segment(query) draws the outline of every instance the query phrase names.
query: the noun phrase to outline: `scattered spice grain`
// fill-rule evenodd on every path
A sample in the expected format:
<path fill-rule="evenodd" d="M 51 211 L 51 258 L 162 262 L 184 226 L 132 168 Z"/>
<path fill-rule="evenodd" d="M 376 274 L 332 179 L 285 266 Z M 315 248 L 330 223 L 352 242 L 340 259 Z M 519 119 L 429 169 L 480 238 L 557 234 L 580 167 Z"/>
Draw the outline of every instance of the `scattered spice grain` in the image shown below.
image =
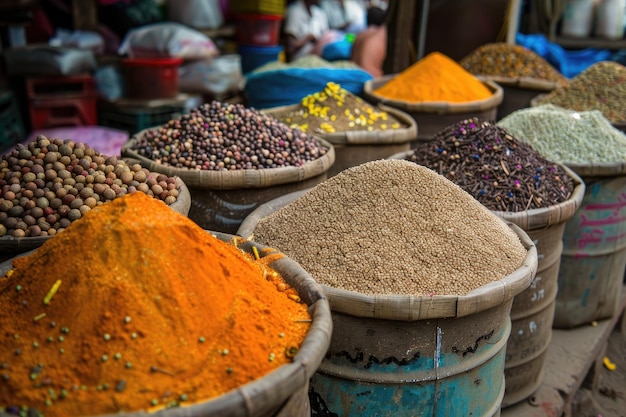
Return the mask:
<path fill-rule="evenodd" d="M 512 212 L 548 207 L 568 200 L 574 188 L 573 181 L 561 166 L 549 160 L 527 143 L 519 140 L 502 127 L 476 118 L 471 118 L 446 127 L 435 135 L 432 141 L 418 143 L 415 149 L 406 159 L 429 168 L 444 176 L 458 185 L 490 210 Z"/>
<path fill-rule="evenodd" d="M 439 52 L 432 52 L 392 78 L 382 86 L 373 91 L 376 95 L 391 99 L 412 102 L 451 102 L 455 103 L 476 101 L 490 98 L 493 94 L 481 81 L 449 57 Z"/>
<path fill-rule="evenodd" d="M 536 99 L 536 104 L 550 104 L 577 111 L 586 111 L 599 110 L 611 123 L 626 123 L 626 67 L 616 62 L 610 61 L 602 61 L 592 65 L 571 80 L 568 86 L 558 88 L 547 94 Z"/>
<path fill-rule="evenodd" d="M 569 80 L 547 61 L 535 52 L 523 46 L 510 44 L 503 42 L 482 45 L 471 52 L 459 61 L 460 65 L 472 74 L 479 76 L 498 76 L 510 78 L 526 77 L 546 81 L 550 81 L 555 82 L 556 86 L 563 87 L 568 85 Z"/>
<path fill-rule="evenodd" d="M 345 170 L 315 187 L 286 206 L 279 209 L 259 221 L 253 233 L 254 240 L 276 247 L 301 264 L 320 284 L 366 294 L 443 295 L 464 295 L 475 288 L 504 277 L 521 266 L 526 252 L 517 235 L 499 218 L 451 181 L 427 168 L 405 160 L 379 160 L 365 163 Z"/>
<path fill-rule="evenodd" d="M 292 128 L 297 128 L 305 132 L 323 134 L 350 131 L 373 131 L 401 129 L 408 127 L 392 115 L 369 104 L 359 97 L 342 88 L 337 83 L 329 82 L 322 91 L 304 97 L 295 109 L 289 109 L 282 112 L 272 113 L 272 115 Z"/>
<path fill-rule="evenodd" d="M 0 409 L 25 406 L 45 412 L 46 417 L 84 416 L 151 409 L 153 398 L 163 404 L 194 403 L 212 398 L 260 377 L 292 360 L 284 351 L 294 345 L 298 347 L 311 324 L 295 321 L 310 318 L 306 305 L 293 301 L 294 290 L 267 264 L 283 255 L 270 251 L 258 261 L 233 245 L 217 239 L 184 216 L 171 210 L 162 202 L 141 193 L 129 194 L 96 208 L 28 256 L 14 258 L 12 275 L 0 279 L 0 321 L 2 325 L 0 363 L 7 363 L 2 372 L 9 377 L 0 381 Z M 63 282 L 48 305 L 42 302 L 50 288 L 58 279 Z M 53 321 L 73 331 L 66 333 L 62 343 L 55 340 L 61 330 L 49 325 Z M 33 322 L 33 314 L 45 310 L 46 318 Z M 50 389 L 68 394 L 62 399 L 49 394 Z M 31 380 L 32 366 L 39 366 L 35 381 Z M 18 295 L 13 288 L 18 281 L 24 288 Z M 197 343 L 198 337 L 206 337 L 205 343 Z M 27 307 L 20 304 L 23 299 L 29 300 Z M 127 316 L 133 316 L 132 322 L 124 322 Z M 38 349 L 32 346 L 33 340 L 39 342 Z M 39 343 L 53 336 L 49 343 Z M 21 338 L 13 339 L 18 330 Z M 273 353 L 273 361 L 266 360 Z"/>
<path fill-rule="evenodd" d="M 530 144 L 539 152 L 552 160 L 565 165 L 574 164 L 597 164 L 623 162 L 626 158 L 626 135 L 620 130 L 616 128 L 597 110 L 580 112 L 548 104 L 515 111 L 496 123 L 504 128 L 520 140 Z"/>

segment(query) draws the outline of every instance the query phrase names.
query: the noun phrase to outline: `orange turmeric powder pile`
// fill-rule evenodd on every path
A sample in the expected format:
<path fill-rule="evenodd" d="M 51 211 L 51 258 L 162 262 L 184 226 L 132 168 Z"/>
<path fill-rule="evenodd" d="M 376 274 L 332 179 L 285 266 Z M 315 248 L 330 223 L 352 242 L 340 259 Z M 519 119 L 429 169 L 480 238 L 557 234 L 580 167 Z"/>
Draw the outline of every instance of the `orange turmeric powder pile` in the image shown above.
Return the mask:
<path fill-rule="evenodd" d="M 453 60 L 439 52 L 432 52 L 394 77 L 380 88 L 374 90 L 374 94 L 390 99 L 411 102 L 468 102 L 482 100 L 491 97 L 493 93 L 477 78 Z"/>
<path fill-rule="evenodd" d="M 187 405 L 212 398 L 254 380 L 291 361 L 310 327 L 310 314 L 295 292 L 268 264 L 283 255 L 268 252 L 258 260 L 229 243 L 223 242 L 158 200 L 137 191 L 97 207 L 31 254 L 14 259 L 13 268 L 0 282 L 0 410 L 27 405 L 49 417 L 96 415 Z"/>

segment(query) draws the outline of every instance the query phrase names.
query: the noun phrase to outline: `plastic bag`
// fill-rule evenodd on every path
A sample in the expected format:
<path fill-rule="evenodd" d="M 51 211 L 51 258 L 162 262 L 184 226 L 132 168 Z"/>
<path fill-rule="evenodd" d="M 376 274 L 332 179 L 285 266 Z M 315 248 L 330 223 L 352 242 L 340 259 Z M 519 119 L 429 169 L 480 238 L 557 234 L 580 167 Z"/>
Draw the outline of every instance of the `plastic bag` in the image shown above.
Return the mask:
<path fill-rule="evenodd" d="M 48 45 L 32 45 L 20 48 L 11 48 L 4 51 L 7 75 L 74 75 L 93 71 L 97 66 L 93 51 L 50 46 Z"/>
<path fill-rule="evenodd" d="M 219 97 L 238 89 L 243 77 L 241 69 L 241 60 L 238 54 L 219 56 L 210 60 L 197 61 L 186 64 L 179 68 L 179 88 L 181 92 L 207 94 Z"/>
<path fill-rule="evenodd" d="M 216 56 L 219 52 L 213 41 L 207 36 L 198 31 L 178 23 L 168 22 L 148 25 L 132 30 L 127 34 L 118 50 L 119 55 L 127 55 L 132 58 L 180 58 L 189 60 L 210 58 Z"/>
<path fill-rule="evenodd" d="M 595 63 L 611 59 L 612 52 L 606 49 L 588 48 L 577 50 L 567 50 L 557 44 L 550 42 L 543 34 L 524 34 L 518 33 L 516 36 L 516 43 L 529 49 L 536 53 L 551 64 L 566 77 L 573 78 Z"/>
<path fill-rule="evenodd" d="M 168 2 L 168 16 L 169 20 L 187 25 L 195 28 L 208 29 L 215 29 L 222 25 L 224 20 L 220 4 L 218 0 L 178 0 Z"/>
<path fill-rule="evenodd" d="M 66 47 L 90 50 L 96 53 L 102 53 L 104 46 L 104 39 L 99 33 L 91 31 L 82 31 L 78 30 L 72 31 L 64 29 L 58 29 L 56 32 L 54 37 L 49 40 L 49 45 L 59 47 Z"/>

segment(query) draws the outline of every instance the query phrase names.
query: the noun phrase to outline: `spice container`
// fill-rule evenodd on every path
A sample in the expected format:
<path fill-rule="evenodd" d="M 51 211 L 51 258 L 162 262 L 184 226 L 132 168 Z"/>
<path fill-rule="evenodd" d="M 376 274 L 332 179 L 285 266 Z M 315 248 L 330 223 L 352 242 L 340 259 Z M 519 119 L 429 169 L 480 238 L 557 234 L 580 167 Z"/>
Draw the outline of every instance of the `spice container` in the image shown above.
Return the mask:
<path fill-rule="evenodd" d="M 542 382 L 546 355 L 551 338 L 558 283 L 558 273 L 563 246 L 562 239 L 566 221 L 573 217 L 583 198 L 585 189 L 582 179 L 567 167 L 549 161 L 529 145 L 514 138 L 505 129 L 488 122 L 471 119 L 450 126 L 438 133 L 432 141 L 418 144 L 416 149 L 391 157 L 411 161 L 432 169 L 454 182 L 498 216 L 518 226 L 527 233 L 537 247 L 538 257 L 537 272 L 529 288 L 515 296 L 511 310 L 512 330 L 507 345 L 505 365 L 505 393 L 501 407 L 510 406 L 527 398 L 535 392 Z"/>
<path fill-rule="evenodd" d="M 184 215 L 188 214 L 191 203 L 190 192 L 180 177 L 166 176 L 144 169 L 137 165 L 100 153 L 87 144 L 68 139 L 50 138 L 40 135 L 35 140 L 25 145 L 19 144 L 10 152 L 0 158 L 0 251 L 4 253 L 3 260 L 16 254 L 39 247 L 52 236 L 61 232 L 91 209 L 128 193 L 143 192 L 166 203 L 172 209 Z"/>
<path fill-rule="evenodd" d="M 288 125 L 319 136 L 332 144 L 335 151 L 335 162 L 327 173 L 329 178 L 345 169 L 370 161 L 385 158 L 392 154 L 408 150 L 411 142 L 417 138 L 417 125 L 411 116 L 399 110 L 383 105 L 375 107 L 349 92 L 337 84 L 329 82 L 322 91 L 304 97 L 300 104 L 263 110 L 263 113 L 271 115 Z"/>
<path fill-rule="evenodd" d="M 553 328 L 570 328 L 614 316 L 618 310 L 620 290 L 626 265 L 626 224 L 624 220 L 622 199 L 626 191 L 626 136 L 612 125 L 599 111 L 589 111 L 579 112 L 548 105 L 543 105 L 515 112 L 498 122 L 518 138 L 531 144 L 548 157 L 567 166 L 583 179 L 586 187 L 581 205 L 566 223 L 563 236 L 563 251 L 559 268 L 558 287 Z"/>
<path fill-rule="evenodd" d="M 380 160 L 349 168 L 308 191 L 284 196 L 260 206 L 242 224 L 238 233 L 268 243 L 312 268 L 308 271 L 321 285 L 330 302 L 334 326 L 329 350 L 311 384 L 312 409 L 321 415 L 351 416 L 358 412 L 370 415 L 414 416 L 416 410 L 425 415 L 498 415 L 504 393 L 504 355 L 511 327 L 509 314 L 513 297 L 528 287 L 536 272 L 537 255 L 535 246 L 525 233 L 515 225 L 505 223 L 453 183 L 428 169 L 406 161 Z"/>
<path fill-rule="evenodd" d="M 4 329 L 0 359 L 3 383 L 0 387 L 0 408 L 36 415 L 39 409 L 49 416 L 120 414 L 140 416 L 156 412 L 161 416 L 309 416 L 308 382 L 328 347 L 332 324 L 328 302 L 319 285 L 298 264 L 271 248 L 230 235 L 208 233 L 186 218 L 139 192 L 98 207 L 37 250 L 1 265 L 0 316 Z M 84 254 L 77 258 L 74 243 L 80 241 Z M 89 269 L 89 280 L 76 272 Z M 215 296 L 208 304 L 205 299 L 208 294 Z"/>
<path fill-rule="evenodd" d="M 334 147 L 325 140 L 288 127 L 274 118 L 247 107 L 214 101 L 193 109 L 190 113 L 157 128 L 144 130 L 135 135 L 122 148 L 122 156 L 136 160 L 149 170 L 182 178 L 190 190 L 192 199 L 189 217 L 205 229 L 234 234 L 244 217 L 260 204 L 287 193 L 311 187 L 326 179 L 328 171 L 335 159 Z"/>
<path fill-rule="evenodd" d="M 531 107 L 550 104 L 571 110 L 582 111 L 590 111 L 597 110 L 617 128 L 626 132 L 626 93 L 626 67 L 616 62 L 610 61 L 602 61 L 592 65 L 571 80 L 568 86 L 558 88 L 547 94 L 541 94 L 531 100 Z"/>
<path fill-rule="evenodd" d="M 465 69 L 481 79 L 494 81 L 503 88 L 503 99 L 497 110 L 497 120 L 501 119 L 512 112 L 522 108 L 530 107 L 531 100 L 540 94 L 548 93 L 559 87 L 566 87 L 570 81 L 548 62 L 539 55 L 523 46 L 510 44 L 502 42 L 482 45 L 464 57 L 459 63 Z"/>
<path fill-rule="evenodd" d="M 481 81 L 458 64 L 444 55 L 437 53 L 431 53 L 399 74 L 387 75 L 366 82 L 364 86 L 364 97 L 371 103 L 381 103 L 401 110 L 411 115 L 419 127 L 417 141 L 430 140 L 439 131 L 447 126 L 467 118 L 476 117 L 486 120 L 495 120 L 498 106 L 503 100 L 502 87 L 489 80 Z"/>

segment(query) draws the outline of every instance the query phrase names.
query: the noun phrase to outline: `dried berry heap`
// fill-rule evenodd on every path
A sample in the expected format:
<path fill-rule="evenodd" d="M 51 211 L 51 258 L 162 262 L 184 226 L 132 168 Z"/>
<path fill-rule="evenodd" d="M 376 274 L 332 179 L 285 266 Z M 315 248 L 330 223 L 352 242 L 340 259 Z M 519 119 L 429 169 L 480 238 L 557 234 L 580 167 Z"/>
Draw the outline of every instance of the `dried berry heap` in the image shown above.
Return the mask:
<path fill-rule="evenodd" d="M 491 210 L 510 212 L 515 212 L 546 207 L 566 201 L 573 191 L 574 183 L 561 166 L 549 160 L 533 149 L 531 145 L 518 140 L 503 128 L 486 121 L 473 118 L 459 122 L 445 128 L 436 134 L 432 141 L 420 143 L 407 159 L 416 163 L 430 168 L 454 182 Z"/>
<path fill-rule="evenodd" d="M 0 159 L 0 236 L 26 237 L 47 236 L 54 235 L 68 227 L 72 222 L 81 218 L 86 212 L 99 205 L 125 194 L 140 191 L 161 200 L 170 205 L 177 201 L 179 189 L 175 178 L 151 173 L 137 164 L 129 165 L 113 156 L 103 155 L 86 144 L 69 140 L 49 139 L 41 135 L 27 146 L 19 145 L 9 154 Z"/>
<path fill-rule="evenodd" d="M 149 130 L 139 138 L 132 150 L 142 156 L 167 166 L 200 170 L 230 170 L 275 168 L 289 166 L 297 167 L 325 155 L 327 151 L 314 137 L 299 130 L 290 128 L 275 118 L 239 104 L 230 104 L 214 101 L 200 106 L 178 120 L 172 120 L 163 126 Z"/>

